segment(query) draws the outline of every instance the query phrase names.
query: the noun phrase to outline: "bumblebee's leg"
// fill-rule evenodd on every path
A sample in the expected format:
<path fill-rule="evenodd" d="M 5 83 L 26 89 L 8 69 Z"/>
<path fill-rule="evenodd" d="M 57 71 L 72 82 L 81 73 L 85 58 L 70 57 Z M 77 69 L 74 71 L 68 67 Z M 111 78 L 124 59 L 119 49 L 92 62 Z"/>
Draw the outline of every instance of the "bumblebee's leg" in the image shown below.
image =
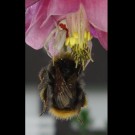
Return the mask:
<path fill-rule="evenodd" d="M 84 121 L 78 116 L 80 115 L 77 115 L 77 118 L 79 122 L 83 125 L 84 125 Z"/>
<path fill-rule="evenodd" d="M 87 105 L 86 95 L 85 94 L 82 87 L 82 84 L 78 83 L 77 84 L 76 88 L 77 90 L 77 95 L 78 105 L 79 103 L 80 107 L 83 107 Z"/>
<path fill-rule="evenodd" d="M 40 96 L 41 100 L 43 103 L 43 110 L 40 116 L 46 111 L 47 105 L 47 97 L 46 93 L 47 89 L 46 79 L 47 75 L 47 70 L 45 67 L 41 69 L 39 73 L 39 78 L 41 82 L 40 83 L 38 87 L 38 88 L 40 91 Z"/>
<path fill-rule="evenodd" d="M 41 116 L 46 112 L 47 106 L 44 100 L 43 105 L 43 109 L 41 114 L 39 115 Z"/>
<path fill-rule="evenodd" d="M 47 72 L 47 71 L 45 67 L 41 69 L 39 73 L 39 78 L 41 82 L 45 77 Z"/>
<path fill-rule="evenodd" d="M 78 113 L 77 118 L 82 125 L 84 125 L 84 121 L 79 117 L 79 114 L 81 110 L 81 108 L 85 106 L 86 99 L 85 94 L 83 90 L 83 88 L 82 88 L 80 83 L 79 82 L 76 86 L 77 94 L 77 101 L 76 110 L 78 110 Z"/>
<path fill-rule="evenodd" d="M 50 71 L 50 69 L 46 68 L 42 68 L 39 74 L 39 78 L 41 82 L 40 83 L 38 88 L 40 91 L 40 96 L 41 100 L 43 103 L 43 110 L 41 114 L 41 115 L 46 112 L 46 111 L 49 107 L 50 101 L 50 94 L 51 90 L 49 88 L 49 84 L 50 86 L 54 78 L 53 77 L 51 73 L 49 73 Z"/>
<path fill-rule="evenodd" d="M 46 84 L 42 90 L 41 89 L 40 96 L 41 100 L 43 103 L 43 110 L 41 114 L 40 113 L 40 117 L 42 114 L 46 112 L 48 105 L 47 91 L 47 86 Z"/>

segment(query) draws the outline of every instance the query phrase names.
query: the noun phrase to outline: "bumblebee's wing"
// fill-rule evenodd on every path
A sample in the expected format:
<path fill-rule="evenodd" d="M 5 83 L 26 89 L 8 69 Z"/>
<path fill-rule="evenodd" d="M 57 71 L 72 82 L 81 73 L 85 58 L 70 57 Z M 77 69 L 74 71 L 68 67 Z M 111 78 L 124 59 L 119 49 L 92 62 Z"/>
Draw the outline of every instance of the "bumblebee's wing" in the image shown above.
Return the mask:
<path fill-rule="evenodd" d="M 40 84 L 38 85 L 38 89 L 40 92 L 40 98 L 43 103 L 43 113 L 42 111 L 41 116 L 46 110 L 48 106 L 48 85 L 46 81 L 47 76 L 47 72 L 46 68 L 42 68 L 39 73 Z"/>
<path fill-rule="evenodd" d="M 75 72 L 72 76 L 71 75 L 67 81 L 67 85 L 68 87 L 72 92 L 72 94 L 75 98 L 76 94 L 76 86 L 77 78 L 78 78 L 76 73 Z"/>
<path fill-rule="evenodd" d="M 66 107 L 70 102 L 70 98 L 71 100 L 73 98 L 72 94 L 65 81 L 58 67 L 56 67 L 56 82 L 55 86 L 56 84 L 55 88 L 55 92 L 57 96 L 55 98 L 57 102 L 59 107 L 62 108 Z"/>
<path fill-rule="evenodd" d="M 67 84 L 70 85 L 75 84 L 77 80 L 77 75 L 74 73 L 72 76 L 71 75 L 67 81 Z"/>

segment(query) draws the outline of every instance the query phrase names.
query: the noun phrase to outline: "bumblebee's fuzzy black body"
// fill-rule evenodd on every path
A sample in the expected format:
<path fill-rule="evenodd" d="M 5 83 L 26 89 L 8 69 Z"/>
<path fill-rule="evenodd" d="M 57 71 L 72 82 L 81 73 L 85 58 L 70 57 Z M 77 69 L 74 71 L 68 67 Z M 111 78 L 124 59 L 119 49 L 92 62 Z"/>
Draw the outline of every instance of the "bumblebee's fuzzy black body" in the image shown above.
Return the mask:
<path fill-rule="evenodd" d="M 80 76 L 82 72 L 82 66 L 80 65 L 79 64 L 77 68 L 75 68 L 75 63 L 70 56 L 65 55 L 56 59 L 55 59 L 54 63 L 51 61 L 47 68 L 42 68 L 39 74 L 40 82 L 41 80 L 39 87 L 41 100 L 43 101 L 44 105 L 44 111 L 47 109 L 49 112 L 57 118 L 60 119 L 68 119 L 70 118 L 78 115 L 81 109 L 82 106 L 83 108 L 86 104 L 86 98 L 83 90 L 80 83 Z"/>

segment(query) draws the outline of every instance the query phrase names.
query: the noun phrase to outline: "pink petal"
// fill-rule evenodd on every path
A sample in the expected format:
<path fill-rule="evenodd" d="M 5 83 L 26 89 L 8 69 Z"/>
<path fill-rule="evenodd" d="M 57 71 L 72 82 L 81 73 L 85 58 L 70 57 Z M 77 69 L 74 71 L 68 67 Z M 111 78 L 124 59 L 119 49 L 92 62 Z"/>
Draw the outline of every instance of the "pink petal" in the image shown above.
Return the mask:
<path fill-rule="evenodd" d="M 45 1 L 47 0 L 40 0 L 40 1 L 28 8 L 27 8 L 26 12 L 27 10 L 26 15 L 26 22 L 27 20 L 30 16 L 32 16 L 31 19 L 32 17 L 31 26 L 30 27 L 36 23 L 41 19 L 43 23 L 44 19 L 45 21 L 47 17 L 47 8 L 50 0 Z M 29 11 L 34 12 L 32 15 L 27 13 L 29 12 L 27 11 L 31 12 Z"/>
<path fill-rule="evenodd" d="M 35 3 L 39 1 L 40 0 L 25 0 L 25 7 L 27 8 Z"/>
<path fill-rule="evenodd" d="M 67 0 L 69 1 L 61 0 L 39 0 L 38 2 L 31 6 L 27 8 L 26 19 L 26 43 L 30 46 L 35 49 L 39 49 L 42 48 L 47 37 L 50 33 L 53 28 L 54 28 L 55 22 L 59 20 L 64 17 L 64 15 L 68 13 L 73 12 L 79 9 L 80 0 Z"/>
<path fill-rule="evenodd" d="M 43 20 L 42 19 L 41 17 L 40 20 L 30 28 L 28 32 L 26 33 L 25 40 L 28 45 L 35 49 L 41 49 L 43 46 L 46 39 L 54 27 L 53 19 L 51 17 L 46 24 L 47 25 L 44 25 L 41 29 L 40 25 L 41 26 Z"/>
<path fill-rule="evenodd" d="M 29 27 L 32 22 L 32 18 L 33 19 L 35 14 L 36 14 L 38 7 L 38 3 L 35 4 L 30 7 L 26 9 L 25 18 L 25 31 L 27 31 Z"/>
<path fill-rule="evenodd" d="M 90 33 L 91 33 L 93 37 L 98 38 L 97 32 L 95 28 L 90 24 Z"/>
<path fill-rule="evenodd" d="M 103 31 L 97 30 L 98 38 L 98 39 L 105 50 L 108 50 L 108 33 Z"/>
<path fill-rule="evenodd" d="M 50 57 L 56 56 L 58 53 L 59 52 L 55 49 L 54 48 L 54 42 L 56 41 L 52 40 L 51 40 L 48 46 L 49 48 L 50 49 L 46 52 L 50 53 Z"/>
<path fill-rule="evenodd" d="M 60 53 L 63 52 L 64 43 L 66 38 L 66 31 L 62 30 L 62 31 L 58 29 L 56 29 L 51 33 L 53 34 L 48 36 L 50 36 L 49 39 L 47 39 L 45 46 L 45 48 L 50 57 L 54 57 Z"/>
<path fill-rule="evenodd" d="M 53 15 L 63 15 L 73 12 L 77 11 L 79 9 L 80 1 L 81 0 L 51 0 L 49 4 L 48 11 L 48 16 Z"/>
<path fill-rule="evenodd" d="M 91 25 L 90 26 L 90 31 L 93 36 L 98 39 L 100 43 L 103 47 L 103 48 L 107 50 L 108 48 L 108 33 L 103 31 L 101 31 L 95 28 Z"/>
<path fill-rule="evenodd" d="M 82 2 L 86 11 L 86 13 L 88 17 L 89 21 L 93 26 L 102 31 L 107 32 L 107 0 L 82 0 Z"/>
<path fill-rule="evenodd" d="M 50 17 L 46 23 L 47 24 L 41 27 L 42 24 L 47 17 L 47 9 L 49 2 L 49 0 L 45 1 L 47 0 L 40 0 L 40 1 L 36 3 L 28 8 L 27 7 L 26 14 L 26 18 L 25 22 L 26 28 L 26 33 L 25 37 L 26 43 L 30 46 L 35 49 L 39 49 L 43 47 L 43 44 L 49 34 L 54 26 L 54 21 L 52 17 Z"/>
<path fill-rule="evenodd" d="M 80 1 L 82 1 L 83 4 L 86 10 L 87 15 L 90 23 L 95 27 L 97 28 L 96 31 L 97 36 L 96 36 L 103 45 L 104 48 L 107 48 L 107 32 L 106 34 L 107 28 L 107 0 L 30 0 L 26 0 L 26 7 L 28 7 L 26 10 L 26 43 L 30 46 L 35 49 L 39 49 L 42 48 L 45 41 L 48 36 L 52 30 L 55 26 L 55 22 L 59 21 L 60 19 L 65 17 L 68 13 L 74 12 L 78 10 L 80 6 Z"/>
<path fill-rule="evenodd" d="M 61 19 L 59 18 L 65 18 L 63 17 L 70 13 L 79 10 L 80 4 L 80 0 L 50 0 L 50 1 L 47 12 L 47 18 L 43 23 L 42 25 L 45 25 L 46 21 L 48 20 L 50 16 L 53 16 L 56 22 L 57 21 Z"/>

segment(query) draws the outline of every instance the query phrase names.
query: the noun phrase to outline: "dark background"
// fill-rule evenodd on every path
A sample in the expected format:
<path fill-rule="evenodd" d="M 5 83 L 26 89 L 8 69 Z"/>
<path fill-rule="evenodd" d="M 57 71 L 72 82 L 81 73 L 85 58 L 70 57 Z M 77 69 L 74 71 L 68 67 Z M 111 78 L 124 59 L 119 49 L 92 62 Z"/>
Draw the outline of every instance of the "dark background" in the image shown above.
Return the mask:
<path fill-rule="evenodd" d="M 93 64 L 91 61 L 87 67 L 85 71 L 85 75 L 84 79 L 86 84 L 93 87 L 96 86 L 96 87 L 101 86 L 106 86 L 107 82 L 107 51 L 102 47 L 97 39 L 93 39 L 92 57 L 94 61 Z M 25 47 L 25 82 L 27 84 L 37 84 L 39 83 L 38 74 L 40 70 L 42 67 L 47 65 L 50 60 L 50 58 L 46 53 L 44 50 L 45 49 L 35 50 L 33 49 L 27 45 Z"/>
<path fill-rule="evenodd" d="M 85 86 L 85 90 L 87 94 L 89 107 L 87 108 L 89 112 L 89 115 L 85 115 L 90 117 L 90 121 L 94 120 L 94 122 L 99 122 L 97 121 L 104 122 L 101 124 L 105 124 L 106 117 L 106 111 L 107 105 L 106 107 L 107 97 L 106 95 L 107 93 L 107 51 L 102 47 L 97 39 L 93 39 L 92 57 L 94 61 L 94 62 L 89 63 L 84 73 L 85 73 L 84 80 L 86 84 Z M 36 121 L 33 122 L 34 119 L 39 119 L 38 117 L 39 115 L 42 111 L 42 107 L 41 102 L 39 98 L 39 95 L 37 87 L 40 81 L 39 80 L 38 75 L 40 70 L 43 66 L 47 66 L 49 62 L 51 59 L 46 53 L 44 49 L 36 50 L 33 49 L 27 45 L 25 45 L 25 76 L 26 96 L 26 122 L 27 120 L 26 127 L 26 134 L 29 135 L 33 134 L 33 130 L 30 130 L 38 127 L 33 125 Z M 63 133 L 66 135 L 78 135 L 80 131 L 76 131 L 76 133 L 72 128 L 71 123 L 73 122 L 61 121 L 55 120 L 55 129 L 53 126 L 48 124 L 46 125 L 41 121 L 39 122 L 43 124 L 43 125 L 43 127 L 48 126 L 47 128 L 51 130 L 55 130 L 55 135 L 63 135 Z M 99 127 L 95 129 L 97 130 L 89 130 L 88 134 L 95 135 L 106 135 L 107 133 L 106 129 L 102 130 Z M 96 115 L 97 118 L 93 118 L 92 114 L 91 114 L 93 110 L 96 110 L 97 114 Z M 90 102 L 91 96 L 94 97 L 93 101 L 91 100 Z M 39 133 L 41 130 L 41 128 L 39 124 Z M 49 114 L 46 114 L 45 119 L 46 117 Z M 50 121 L 52 117 L 49 117 Z M 96 126 L 98 124 L 92 124 Z M 43 131 L 46 132 L 45 128 Z M 32 116 L 32 120 L 30 119 Z M 31 134 L 29 133 L 27 132 L 31 132 Z M 91 125 L 88 126 L 91 127 Z"/>

